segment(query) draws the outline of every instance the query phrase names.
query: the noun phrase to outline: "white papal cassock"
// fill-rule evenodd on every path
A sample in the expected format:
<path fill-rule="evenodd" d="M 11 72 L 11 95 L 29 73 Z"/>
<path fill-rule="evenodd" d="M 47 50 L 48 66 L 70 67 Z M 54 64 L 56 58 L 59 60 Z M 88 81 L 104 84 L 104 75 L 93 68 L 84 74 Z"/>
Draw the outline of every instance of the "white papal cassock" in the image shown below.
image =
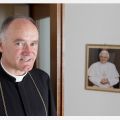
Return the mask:
<path fill-rule="evenodd" d="M 98 86 L 101 87 L 107 88 L 112 86 L 118 83 L 119 81 L 119 74 L 114 64 L 109 62 L 105 63 L 104 64 L 100 62 L 95 62 L 97 63 L 93 63 L 88 70 L 88 73 L 89 79 L 93 84 Z M 100 82 L 103 78 L 104 80 L 106 77 L 109 81 L 109 84 L 101 84 Z"/>

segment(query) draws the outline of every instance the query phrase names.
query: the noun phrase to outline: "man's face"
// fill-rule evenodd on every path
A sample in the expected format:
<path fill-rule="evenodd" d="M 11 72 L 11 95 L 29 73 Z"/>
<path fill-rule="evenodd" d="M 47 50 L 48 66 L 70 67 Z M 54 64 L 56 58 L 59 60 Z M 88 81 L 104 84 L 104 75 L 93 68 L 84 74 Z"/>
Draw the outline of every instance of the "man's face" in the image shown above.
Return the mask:
<path fill-rule="evenodd" d="M 19 75 L 31 70 L 32 69 L 37 55 L 38 45 L 38 33 L 37 29 L 30 21 L 23 19 L 16 19 L 9 25 L 5 35 L 6 35 L 5 40 L 3 40 L 1 45 L 2 59 L 3 65 L 6 67 L 8 71 L 14 74 Z"/>
<path fill-rule="evenodd" d="M 104 64 L 105 63 L 109 60 L 109 57 L 106 55 L 102 55 L 98 58 L 100 58 L 100 62 Z"/>

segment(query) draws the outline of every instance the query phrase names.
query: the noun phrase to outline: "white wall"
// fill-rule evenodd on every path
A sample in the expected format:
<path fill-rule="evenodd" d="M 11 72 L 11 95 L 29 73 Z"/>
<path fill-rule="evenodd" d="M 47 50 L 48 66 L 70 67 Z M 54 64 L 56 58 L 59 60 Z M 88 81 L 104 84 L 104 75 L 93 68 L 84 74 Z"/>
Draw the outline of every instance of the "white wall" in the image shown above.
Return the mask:
<path fill-rule="evenodd" d="M 93 44 L 97 43 L 100 44 L 119 44 L 120 46 L 120 4 L 65 4 L 64 26 L 64 80 L 64 114 L 67 115 L 86 115 L 84 116 L 91 115 L 120 115 L 120 93 L 110 92 L 95 91 L 89 90 L 85 90 L 84 85 L 85 87 L 85 45 L 86 43 Z"/>

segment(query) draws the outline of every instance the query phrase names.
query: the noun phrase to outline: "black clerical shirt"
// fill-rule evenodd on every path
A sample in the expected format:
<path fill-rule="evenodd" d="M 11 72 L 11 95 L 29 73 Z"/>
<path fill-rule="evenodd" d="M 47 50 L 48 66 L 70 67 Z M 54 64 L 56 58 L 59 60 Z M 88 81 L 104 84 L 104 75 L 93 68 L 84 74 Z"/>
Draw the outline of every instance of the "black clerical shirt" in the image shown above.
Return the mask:
<path fill-rule="evenodd" d="M 21 82 L 16 82 L 16 79 L 5 72 L 1 66 L 0 67 L 0 80 L 1 84 L 0 93 L 0 115 L 2 116 L 6 115 L 11 116 L 39 116 L 52 115 L 56 115 L 56 112 L 53 97 L 51 91 L 50 82 L 49 78 L 47 74 L 41 70 L 37 69 L 32 70 L 28 73 L 25 76 Z"/>

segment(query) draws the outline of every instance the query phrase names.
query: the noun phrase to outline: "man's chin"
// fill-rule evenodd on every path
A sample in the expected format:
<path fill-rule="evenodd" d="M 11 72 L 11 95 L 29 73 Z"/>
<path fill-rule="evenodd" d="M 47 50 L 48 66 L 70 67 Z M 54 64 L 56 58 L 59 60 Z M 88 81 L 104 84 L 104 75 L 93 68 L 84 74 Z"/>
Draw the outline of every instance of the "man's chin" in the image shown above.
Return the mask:
<path fill-rule="evenodd" d="M 29 66 L 26 66 L 22 69 L 26 72 L 27 72 L 31 71 L 33 67 Z"/>
<path fill-rule="evenodd" d="M 102 64 L 108 63 L 105 61 L 101 61 Z"/>

